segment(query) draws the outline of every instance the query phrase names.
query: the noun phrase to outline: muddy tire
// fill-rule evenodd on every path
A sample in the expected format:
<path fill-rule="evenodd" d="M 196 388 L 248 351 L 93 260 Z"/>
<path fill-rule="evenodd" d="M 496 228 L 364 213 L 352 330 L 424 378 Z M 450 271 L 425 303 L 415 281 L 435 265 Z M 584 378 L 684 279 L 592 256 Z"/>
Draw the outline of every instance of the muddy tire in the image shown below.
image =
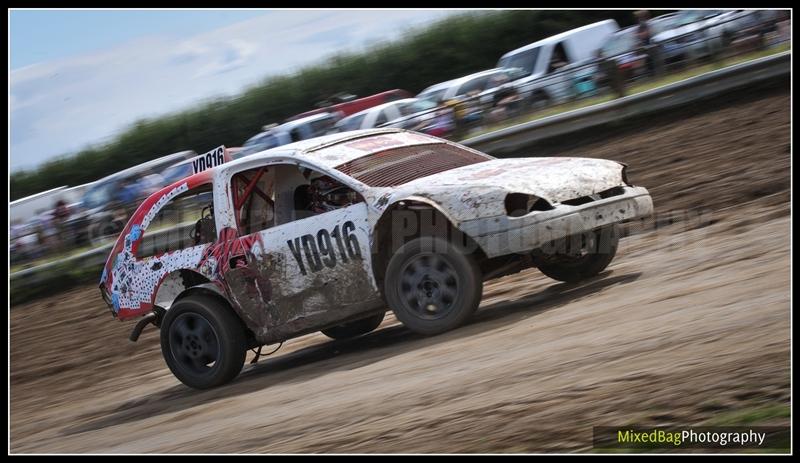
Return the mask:
<path fill-rule="evenodd" d="M 615 224 L 588 232 L 578 237 L 571 237 L 571 243 L 580 243 L 580 249 L 569 249 L 570 244 L 566 245 L 566 253 L 553 253 L 535 254 L 537 266 L 542 273 L 555 280 L 567 282 L 578 282 L 594 276 L 601 272 L 608 266 L 615 256 L 619 239 L 619 227 Z"/>
<path fill-rule="evenodd" d="M 198 389 L 208 389 L 227 383 L 238 375 L 244 365 L 246 350 L 246 333 L 240 321 L 225 304 L 213 297 L 198 295 L 187 297 L 178 301 L 167 311 L 161 324 L 160 334 L 162 354 L 170 370 L 181 382 L 190 387 Z"/>
<path fill-rule="evenodd" d="M 321 330 L 322 333 L 333 339 L 339 340 L 352 338 L 364 334 L 368 333 L 374 330 L 380 325 L 384 318 L 385 313 L 381 313 L 367 318 L 332 327 L 327 329 Z"/>
<path fill-rule="evenodd" d="M 424 335 L 435 335 L 455 328 L 465 323 L 478 307 L 482 294 L 482 280 L 481 273 L 473 257 L 464 253 L 457 247 L 443 239 L 430 237 L 420 237 L 402 246 L 389 261 L 384 284 L 384 292 L 387 302 L 399 320 L 413 332 Z"/>

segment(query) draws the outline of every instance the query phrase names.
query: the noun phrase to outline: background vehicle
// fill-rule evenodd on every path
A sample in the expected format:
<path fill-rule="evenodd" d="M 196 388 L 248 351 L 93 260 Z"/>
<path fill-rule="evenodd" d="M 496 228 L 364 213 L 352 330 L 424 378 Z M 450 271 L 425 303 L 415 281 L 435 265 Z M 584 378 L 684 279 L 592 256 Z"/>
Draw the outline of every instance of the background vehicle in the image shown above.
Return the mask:
<path fill-rule="evenodd" d="M 668 29 L 653 35 L 652 42 L 656 45 L 660 45 L 662 57 L 666 65 L 669 65 L 703 57 L 709 54 L 709 45 L 706 39 L 706 33 L 703 28 L 708 24 L 707 21 L 722 14 L 724 10 L 682 10 L 674 16 Z"/>
<path fill-rule="evenodd" d="M 313 115 L 324 113 L 340 113 L 344 117 L 369 108 L 375 106 L 393 101 L 413 97 L 410 93 L 404 90 L 394 89 L 373 95 L 315 109 L 291 117 L 286 120 L 288 122 L 304 118 Z"/>
<path fill-rule="evenodd" d="M 731 46 L 738 46 L 747 42 L 752 44 L 747 48 L 762 48 L 766 46 L 766 35 L 777 31 L 777 22 L 779 18 L 779 12 L 775 10 L 737 10 L 733 11 L 727 11 L 709 20 L 707 26 L 707 36 L 712 37 L 710 44 L 712 54 L 717 54 Z"/>
<path fill-rule="evenodd" d="M 520 69 L 506 68 L 496 68 L 472 74 L 448 81 L 433 85 L 425 89 L 417 95 L 418 99 L 433 101 L 437 105 L 449 100 L 462 98 L 468 95 L 479 94 L 486 97 L 486 101 L 491 99 L 490 95 L 492 90 L 497 88 L 504 83 L 523 77 L 523 73 Z"/>
<path fill-rule="evenodd" d="M 605 20 L 561 33 L 509 52 L 502 56 L 498 62 L 498 67 L 507 68 L 518 68 L 524 71 L 525 76 L 514 81 L 513 84 L 523 98 L 531 105 L 545 106 L 568 99 L 574 95 L 572 76 L 568 71 L 572 67 L 594 57 L 596 51 L 607 37 L 619 29 L 615 20 Z"/>
<path fill-rule="evenodd" d="M 761 42 L 758 47 L 763 46 L 764 36 L 775 29 L 775 22 L 778 16 L 775 10 L 685 10 L 676 14 L 669 23 L 671 27 L 653 36 L 653 42 L 661 46 L 665 64 L 680 64 L 710 57 L 719 53 L 733 42 L 744 38 L 749 35 Z"/>
<path fill-rule="evenodd" d="M 429 100 L 414 98 L 409 98 L 379 105 L 357 113 L 342 119 L 335 125 L 336 129 L 341 132 L 387 126 L 394 126 L 393 123 L 402 118 L 403 128 L 416 124 L 420 118 L 424 119 L 430 115 L 429 111 L 437 107 L 436 103 Z"/>
<path fill-rule="evenodd" d="M 631 26 L 611 34 L 603 43 L 598 52 L 598 58 L 613 58 L 616 62 L 619 69 L 626 80 L 634 80 L 648 74 L 648 51 L 640 45 L 637 35 L 638 26 Z M 678 14 L 672 13 L 653 18 L 648 21 L 652 36 L 659 34 L 671 27 L 675 22 Z M 605 77 L 598 68 L 594 79 L 602 81 Z"/>
<path fill-rule="evenodd" d="M 334 126 L 340 118 L 340 114 L 325 112 L 287 122 L 268 129 L 248 139 L 239 151 L 232 155 L 235 160 L 254 153 L 295 142 L 321 136 L 335 130 Z"/>

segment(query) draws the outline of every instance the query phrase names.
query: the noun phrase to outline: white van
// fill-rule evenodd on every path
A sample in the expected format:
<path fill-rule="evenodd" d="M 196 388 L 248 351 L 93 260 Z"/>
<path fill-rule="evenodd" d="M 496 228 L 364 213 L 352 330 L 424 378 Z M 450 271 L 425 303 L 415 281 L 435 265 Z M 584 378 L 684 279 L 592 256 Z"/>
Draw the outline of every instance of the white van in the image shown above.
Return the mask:
<path fill-rule="evenodd" d="M 592 58 L 608 37 L 620 28 L 615 20 L 609 19 L 570 30 L 525 46 L 507 53 L 500 58 L 498 67 L 521 69 L 525 77 L 515 80 L 513 84 L 524 98 L 531 102 L 544 105 L 565 100 L 573 95 L 572 86 L 572 73 L 559 71 L 566 71 L 578 64 Z"/>

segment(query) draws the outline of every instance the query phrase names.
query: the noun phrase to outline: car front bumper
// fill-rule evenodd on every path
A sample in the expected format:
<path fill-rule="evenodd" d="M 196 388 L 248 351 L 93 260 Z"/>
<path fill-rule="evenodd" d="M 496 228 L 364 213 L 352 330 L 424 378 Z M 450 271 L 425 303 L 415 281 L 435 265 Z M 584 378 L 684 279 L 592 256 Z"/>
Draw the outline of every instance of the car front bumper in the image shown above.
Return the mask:
<path fill-rule="evenodd" d="M 527 253 L 552 241 L 598 228 L 603 226 L 648 216 L 653 213 L 653 203 L 648 191 L 642 187 L 624 187 L 622 194 L 576 206 L 556 204 L 552 210 L 532 212 L 520 217 L 500 216 L 467 221 L 458 226 L 461 230 L 475 240 L 489 258 L 514 253 Z"/>

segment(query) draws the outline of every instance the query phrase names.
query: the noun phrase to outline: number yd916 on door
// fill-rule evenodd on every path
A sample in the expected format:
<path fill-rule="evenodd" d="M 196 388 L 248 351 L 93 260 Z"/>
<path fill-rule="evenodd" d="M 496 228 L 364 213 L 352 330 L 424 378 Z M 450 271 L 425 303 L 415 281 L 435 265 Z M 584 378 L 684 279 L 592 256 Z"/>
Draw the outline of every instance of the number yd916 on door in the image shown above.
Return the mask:
<path fill-rule="evenodd" d="M 325 268 L 334 268 L 338 262 L 346 263 L 350 260 L 362 259 L 358 238 L 354 233 L 355 227 L 353 221 L 347 221 L 342 226 L 336 225 L 330 233 L 327 229 L 321 229 L 314 234 L 307 234 L 287 241 L 289 248 L 297 263 L 302 275 L 307 275 L 308 270 L 315 273 Z"/>

